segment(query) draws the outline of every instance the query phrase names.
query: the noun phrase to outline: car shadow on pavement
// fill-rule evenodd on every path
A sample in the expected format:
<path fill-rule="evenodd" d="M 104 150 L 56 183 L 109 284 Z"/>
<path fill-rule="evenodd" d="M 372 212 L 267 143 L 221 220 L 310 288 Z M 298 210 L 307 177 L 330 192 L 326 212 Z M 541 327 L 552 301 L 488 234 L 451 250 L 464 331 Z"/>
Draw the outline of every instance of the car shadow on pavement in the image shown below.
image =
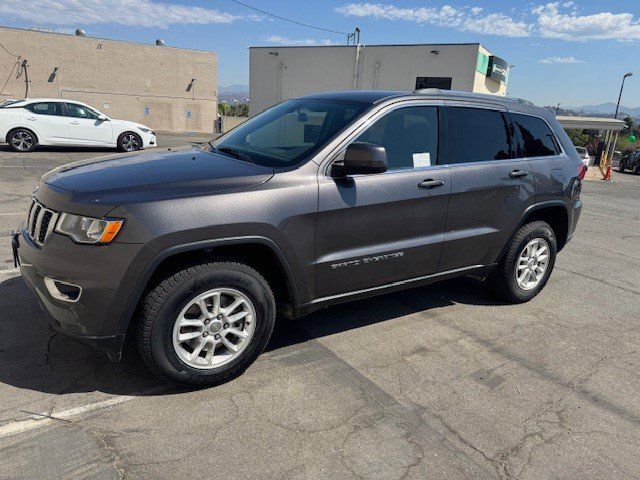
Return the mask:
<path fill-rule="evenodd" d="M 124 395 L 151 395 L 176 393 L 180 390 L 168 388 L 149 371 L 137 355 L 132 345 L 126 346 L 122 362 L 112 363 L 104 353 L 97 352 L 54 331 L 40 311 L 35 298 L 19 275 L 0 282 L 0 383 L 23 389 L 59 394 L 100 391 L 105 393 Z M 317 338 L 387 321 L 416 312 L 462 303 L 489 305 L 495 304 L 481 283 L 470 279 L 460 279 L 327 308 L 296 320 L 278 320 L 271 340 L 266 350 L 272 351 Z"/>
<path fill-rule="evenodd" d="M 270 351 L 330 335 L 395 319 L 402 316 L 437 308 L 451 306 L 457 304 L 484 305 L 502 305 L 500 301 L 493 297 L 482 283 L 470 278 L 459 278 L 438 283 L 337 305 L 320 310 L 308 316 L 293 320 L 281 320 L 277 322 L 270 342 L 265 351 Z"/>
<path fill-rule="evenodd" d="M 38 146 L 34 152 L 16 152 L 11 149 L 8 144 L 0 144 L 0 152 L 9 152 L 18 154 L 23 155 L 29 155 L 33 153 L 42 152 L 93 152 L 100 153 L 104 152 L 109 153 L 114 153 L 118 151 L 114 148 L 100 147 L 81 147 L 59 146 Z"/>

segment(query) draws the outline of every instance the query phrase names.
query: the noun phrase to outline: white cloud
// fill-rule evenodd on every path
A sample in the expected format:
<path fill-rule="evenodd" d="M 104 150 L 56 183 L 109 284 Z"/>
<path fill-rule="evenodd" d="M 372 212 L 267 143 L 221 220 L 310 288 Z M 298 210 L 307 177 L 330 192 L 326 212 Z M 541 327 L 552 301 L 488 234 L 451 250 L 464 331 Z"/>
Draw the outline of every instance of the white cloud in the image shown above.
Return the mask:
<path fill-rule="evenodd" d="M 640 19 L 635 19 L 632 13 L 619 13 L 603 12 L 587 15 L 579 15 L 575 9 L 570 12 L 562 12 L 559 3 L 555 2 L 535 7 L 531 10 L 536 17 L 536 29 L 541 37 L 554 38 L 572 41 L 601 40 L 614 40 L 627 41 L 640 40 Z"/>
<path fill-rule="evenodd" d="M 585 61 L 579 60 L 572 56 L 564 57 L 555 56 L 553 57 L 549 57 L 539 60 L 538 63 L 545 64 L 577 64 L 586 63 Z"/>
<path fill-rule="evenodd" d="M 514 8 L 509 14 L 501 12 L 489 13 L 479 7 L 464 6 L 460 7 L 444 6 L 440 8 L 432 7 L 403 8 L 393 4 L 371 3 L 352 3 L 336 8 L 337 12 L 345 16 L 366 17 L 378 19 L 411 21 L 420 24 L 426 24 L 481 34 L 508 37 L 525 37 L 534 36 L 559 39 L 570 41 L 607 40 L 631 41 L 640 40 L 640 18 L 636 18 L 632 13 L 620 13 L 602 12 L 585 15 L 579 13 L 577 4 L 573 1 L 557 2 L 535 5 L 524 16 L 517 18 Z"/>
<path fill-rule="evenodd" d="M 214 9 L 165 3 L 149 0 L 20 0 L 20 9 L 12 2 L 0 2 L 0 18 L 9 19 L 19 19 L 42 25 L 74 25 L 117 24 L 133 26 L 164 28 L 176 24 L 226 24 L 244 18 Z"/>
<path fill-rule="evenodd" d="M 443 27 L 453 28 L 457 30 L 492 35 L 512 37 L 526 37 L 530 35 L 530 26 L 524 22 L 516 20 L 502 13 L 493 13 L 485 14 L 480 7 L 462 7 L 458 8 L 447 5 L 440 8 L 432 7 L 402 8 L 389 4 L 351 3 L 336 9 L 337 12 L 346 16 L 369 17 L 380 19 L 410 21 L 421 24 L 428 24 Z"/>
<path fill-rule="evenodd" d="M 339 44 L 329 39 L 324 39 L 318 40 L 310 38 L 302 39 L 293 39 L 285 37 L 278 35 L 270 35 L 266 40 L 271 43 L 293 46 L 309 46 L 324 45 L 326 46 Z"/>

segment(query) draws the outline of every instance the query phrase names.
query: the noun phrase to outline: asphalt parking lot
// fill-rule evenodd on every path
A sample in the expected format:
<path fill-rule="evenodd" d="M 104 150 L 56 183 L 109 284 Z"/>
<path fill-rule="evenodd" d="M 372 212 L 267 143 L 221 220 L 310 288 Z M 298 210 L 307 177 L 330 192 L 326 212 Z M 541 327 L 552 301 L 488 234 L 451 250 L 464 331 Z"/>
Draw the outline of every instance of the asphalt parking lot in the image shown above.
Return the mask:
<path fill-rule="evenodd" d="M 639 478 L 640 436 L 640 177 L 614 172 L 613 182 L 587 181 L 583 188 L 584 212 L 575 238 L 560 255 L 547 288 L 529 304 L 515 306 L 496 303 L 479 282 L 458 280 L 331 308 L 295 321 L 279 321 L 268 351 L 240 377 L 222 386 L 200 391 L 176 391 L 157 382 L 131 353 L 119 364 L 53 332 L 42 320 L 35 302 L 12 265 L 5 249 L 1 251 L 6 269 L 0 275 L 0 478 L 186 478 L 308 479 L 589 478 Z M 110 152 L 46 151 L 16 156 L 0 145 L 0 234 L 4 239 L 25 212 L 28 197 L 43 172 L 67 161 Z M 194 139 L 177 137 L 160 143 L 177 145 Z"/>

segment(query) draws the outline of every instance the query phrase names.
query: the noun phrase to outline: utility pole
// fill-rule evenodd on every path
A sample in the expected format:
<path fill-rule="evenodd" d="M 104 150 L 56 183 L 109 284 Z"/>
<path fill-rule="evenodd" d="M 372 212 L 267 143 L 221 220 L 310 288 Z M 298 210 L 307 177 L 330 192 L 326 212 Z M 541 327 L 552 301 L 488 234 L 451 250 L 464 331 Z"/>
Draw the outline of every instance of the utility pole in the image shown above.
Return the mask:
<path fill-rule="evenodd" d="M 22 72 L 24 74 L 25 80 L 25 98 L 29 98 L 29 89 L 28 68 L 27 60 L 25 59 L 24 58 L 21 64 Z"/>
<path fill-rule="evenodd" d="M 559 112 L 559 107 L 560 109 L 561 102 L 558 102 L 556 108 L 556 116 L 558 116 Z"/>

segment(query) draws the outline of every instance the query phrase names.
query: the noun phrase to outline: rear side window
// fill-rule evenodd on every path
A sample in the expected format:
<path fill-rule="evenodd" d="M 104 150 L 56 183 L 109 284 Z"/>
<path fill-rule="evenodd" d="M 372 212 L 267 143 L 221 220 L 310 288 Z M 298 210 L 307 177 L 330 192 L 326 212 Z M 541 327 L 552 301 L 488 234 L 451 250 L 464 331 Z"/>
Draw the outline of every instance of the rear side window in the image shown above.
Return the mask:
<path fill-rule="evenodd" d="M 400 108 L 389 113 L 378 120 L 354 141 L 374 144 L 385 148 L 387 156 L 388 171 L 396 170 L 427 167 L 436 164 L 438 147 L 438 108 L 430 106 L 417 106 Z"/>
<path fill-rule="evenodd" d="M 63 115 L 61 103 L 59 102 L 39 102 L 26 105 L 24 108 L 30 111 L 35 114 L 42 115 L 62 116 Z"/>
<path fill-rule="evenodd" d="M 447 109 L 448 113 L 448 123 L 449 153 L 447 163 L 464 163 L 508 159 L 512 158 L 511 151 L 511 134 L 506 119 L 501 112 L 488 109 L 461 107 L 452 107 Z"/>
<path fill-rule="evenodd" d="M 520 146 L 518 154 L 519 157 L 541 157 L 558 155 L 560 151 L 556 138 L 546 122 L 540 118 L 527 115 L 517 114 L 510 114 L 514 123 L 516 131 L 520 138 Z"/>

